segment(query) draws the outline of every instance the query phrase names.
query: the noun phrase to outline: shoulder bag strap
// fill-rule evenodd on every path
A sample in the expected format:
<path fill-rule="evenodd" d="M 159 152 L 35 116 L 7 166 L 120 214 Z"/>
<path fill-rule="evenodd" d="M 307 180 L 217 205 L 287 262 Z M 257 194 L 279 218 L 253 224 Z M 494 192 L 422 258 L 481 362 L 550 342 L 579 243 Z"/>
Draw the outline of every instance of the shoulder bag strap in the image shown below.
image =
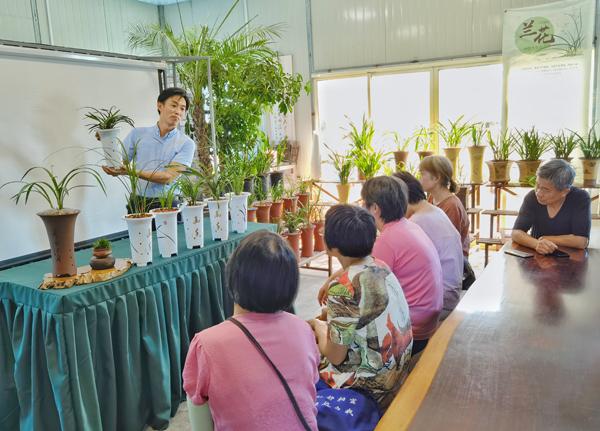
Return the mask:
<path fill-rule="evenodd" d="M 278 369 L 268 356 L 262 347 L 254 337 L 243 324 L 231 316 L 228 320 L 234 324 L 242 331 L 255 347 L 271 366 L 277 375 L 285 390 L 298 418 L 306 431 L 311 431 L 310 427 L 306 421 L 290 388 L 286 380 Z"/>

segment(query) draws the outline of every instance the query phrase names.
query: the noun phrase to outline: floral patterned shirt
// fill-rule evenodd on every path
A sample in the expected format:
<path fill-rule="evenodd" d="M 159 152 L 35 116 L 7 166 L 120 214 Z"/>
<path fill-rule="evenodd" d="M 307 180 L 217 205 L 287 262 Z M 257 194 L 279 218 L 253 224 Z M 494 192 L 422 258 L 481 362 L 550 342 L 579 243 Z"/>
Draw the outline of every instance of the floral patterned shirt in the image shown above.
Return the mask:
<path fill-rule="evenodd" d="M 384 410 L 389 405 L 404 379 L 411 354 L 412 344 L 412 333 L 408 306 L 398 281 L 386 264 L 371 257 L 367 257 L 357 264 L 351 266 L 330 284 L 328 292 L 327 310 L 330 340 L 337 344 L 348 346 L 347 358 L 337 366 L 326 362 L 320 373 L 321 377 L 330 387 L 359 389 L 365 391 L 374 398 Z"/>

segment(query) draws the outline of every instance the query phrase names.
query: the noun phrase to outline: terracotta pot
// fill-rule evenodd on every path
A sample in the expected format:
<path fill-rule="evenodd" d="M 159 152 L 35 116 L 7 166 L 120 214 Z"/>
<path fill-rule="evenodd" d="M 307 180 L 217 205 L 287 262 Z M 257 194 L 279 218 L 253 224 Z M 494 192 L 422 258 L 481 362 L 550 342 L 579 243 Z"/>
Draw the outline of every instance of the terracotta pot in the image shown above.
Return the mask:
<path fill-rule="evenodd" d="M 358 170 L 358 180 L 361 181 L 366 181 L 366 177 L 362 171 Z"/>
<path fill-rule="evenodd" d="M 483 184 L 483 159 L 486 147 L 484 146 L 470 146 L 468 148 L 470 159 L 470 165 L 471 173 L 470 180 L 472 184 Z"/>
<path fill-rule="evenodd" d="M 396 151 L 395 150 L 394 155 L 396 170 L 397 172 L 399 169 L 399 167 L 403 167 L 405 165 L 409 155 L 409 151 Z"/>
<path fill-rule="evenodd" d="M 600 165 L 600 159 L 582 159 L 583 169 L 583 187 L 592 187 L 596 186 L 596 182 L 598 174 L 598 169 Z"/>
<path fill-rule="evenodd" d="M 255 207 L 249 207 L 247 211 L 247 218 L 248 222 L 256 222 L 257 220 L 257 208 Z"/>
<path fill-rule="evenodd" d="M 272 172 L 270 175 L 270 183 L 271 187 L 274 187 L 275 186 L 282 181 L 283 181 L 283 172 L 275 171 L 277 172 Z"/>
<path fill-rule="evenodd" d="M 458 147 L 452 147 L 448 148 L 444 148 L 444 152 L 446 157 L 449 159 L 452 166 L 453 178 L 455 179 L 457 178 L 458 170 L 458 162 L 460 154 L 462 148 Z"/>
<path fill-rule="evenodd" d="M 311 257 L 314 253 L 314 225 L 310 224 L 302 228 L 301 231 L 302 248 L 301 255 L 303 257 Z"/>
<path fill-rule="evenodd" d="M 326 246 L 324 240 L 324 231 L 323 233 L 324 225 L 324 220 L 321 220 L 315 224 L 314 233 L 314 250 L 318 252 L 324 251 L 326 250 Z"/>
<path fill-rule="evenodd" d="M 297 211 L 298 197 L 299 196 L 295 196 L 291 197 L 287 197 L 283 198 L 283 207 L 285 212 L 291 212 L 295 213 Z"/>
<path fill-rule="evenodd" d="M 300 193 L 297 195 L 298 201 L 298 206 L 301 208 L 308 204 L 310 195 L 309 193 Z"/>
<path fill-rule="evenodd" d="M 529 160 L 520 160 L 516 162 L 519 168 L 519 183 L 522 185 L 529 185 L 528 181 L 531 177 L 536 175 L 537 169 L 541 163 L 541 160 L 527 161 Z"/>
<path fill-rule="evenodd" d="M 280 220 L 282 216 L 283 212 L 283 201 L 276 201 L 278 202 L 273 202 L 270 208 L 270 219 L 271 223 L 278 223 Z"/>
<path fill-rule="evenodd" d="M 112 253 L 112 249 L 110 248 L 97 248 L 92 251 L 94 257 L 101 259 L 105 258 L 111 254 Z"/>
<path fill-rule="evenodd" d="M 489 169 L 489 182 L 493 184 L 505 184 L 509 183 L 510 179 L 510 166 L 513 161 L 499 161 L 494 160 L 490 161 L 485 161 Z"/>
<path fill-rule="evenodd" d="M 261 203 L 255 204 L 255 205 L 257 209 L 256 214 L 258 223 L 270 223 L 270 218 L 271 202 L 263 202 Z"/>
<path fill-rule="evenodd" d="M 352 186 L 349 184 L 337 184 L 338 198 L 339 203 L 343 204 L 347 204 L 349 199 L 350 186 Z"/>
<path fill-rule="evenodd" d="M 247 193 L 253 194 L 255 185 L 254 178 L 249 178 L 244 180 L 244 192 L 249 192 Z"/>
<path fill-rule="evenodd" d="M 74 247 L 74 231 L 76 219 L 80 211 L 75 209 L 64 209 L 60 210 L 48 210 L 37 213 L 44 223 L 49 241 L 52 260 L 52 273 L 54 277 L 69 276 L 73 276 L 77 275 L 77 268 L 75 260 Z"/>
<path fill-rule="evenodd" d="M 432 151 L 417 151 L 417 153 L 419 156 L 420 160 L 428 156 L 434 155 L 434 152 Z"/>
<path fill-rule="evenodd" d="M 289 231 L 285 236 L 286 239 L 288 243 L 294 252 L 297 258 L 301 257 L 300 256 L 300 233 L 299 231 L 291 233 Z"/>

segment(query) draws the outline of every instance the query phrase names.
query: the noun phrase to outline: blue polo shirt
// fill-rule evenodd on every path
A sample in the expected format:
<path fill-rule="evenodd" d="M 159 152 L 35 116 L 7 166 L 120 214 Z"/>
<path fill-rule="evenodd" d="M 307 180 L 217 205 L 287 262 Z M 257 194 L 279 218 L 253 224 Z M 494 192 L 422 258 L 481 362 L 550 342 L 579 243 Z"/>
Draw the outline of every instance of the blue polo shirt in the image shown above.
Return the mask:
<path fill-rule="evenodd" d="M 178 163 L 183 165 L 190 166 L 192 162 L 195 151 L 195 145 L 194 141 L 177 128 L 173 129 L 163 137 L 160 136 L 160 131 L 157 125 L 149 127 L 142 127 L 134 128 L 127 136 L 123 142 L 128 151 L 129 157 L 133 157 L 134 145 L 137 145 L 136 158 L 137 170 L 162 171 L 168 165 L 172 163 Z M 165 185 L 140 180 L 140 193 L 148 197 L 159 197 Z"/>

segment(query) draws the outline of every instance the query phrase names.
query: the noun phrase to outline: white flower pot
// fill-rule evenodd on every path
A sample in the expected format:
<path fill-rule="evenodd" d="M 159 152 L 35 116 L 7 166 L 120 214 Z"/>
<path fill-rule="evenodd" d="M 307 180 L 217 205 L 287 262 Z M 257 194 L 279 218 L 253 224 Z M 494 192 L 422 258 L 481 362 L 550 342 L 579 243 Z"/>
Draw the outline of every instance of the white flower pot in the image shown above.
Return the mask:
<path fill-rule="evenodd" d="M 229 203 L 229 199 L 221 199 L 217 201 L 210 199 L 207 202 L 209 209 L 212 239 L 215 240 L 227 240 L 229 232 L 229 217 L 228 211 Z"/>
<path fill-rule="evenodd" d="M 177 214 L 179 213 L 179 209 L 174 209 L 171 211 L 162 211 L 159 209 L 149 211 L 155 216 L 156 229 L 159 251 L 163 258 L 169 258 L 177 254 L 178 250 L 177 229 Z"/>
<path fill-rule="evenodd" d="M 231 229 L 233 232 L 242 233 L 246 232 L 247 228 L 247 216 L 248 198 L 250 193 L 245 192 L 239 195 L 231 193 L 227 194 L 230 199 Z"/>
<path fill-rule="evenodd" d="M 111 167 L 117 167 L 121 165 L 122 161 L 121 146 L 118 136 L 121 129 L 119 128 L 114 128 L 112 129 L 99 129 L 98 132 L 104 153 L 107 165 Z"/>
<path fill-rule="evenodd" d="M 186 205 L 181 208 L 187 249 L 192 249 L 196 247 L 204 247 L 204 222 L 203 215 L 206 204 L 202 203 L 194 206 L 188 206 Z"/>
<path fill-rule="evenodd" d="M 125 216 L 124 219 L 127 222 L 131 251 L 132 262 L 138 266 L 145 266 L 149 263 L 152 263 L 152 220 L 155 216 L 149 215 L 150 216 L 139 218 L 133 218 Z"/>

